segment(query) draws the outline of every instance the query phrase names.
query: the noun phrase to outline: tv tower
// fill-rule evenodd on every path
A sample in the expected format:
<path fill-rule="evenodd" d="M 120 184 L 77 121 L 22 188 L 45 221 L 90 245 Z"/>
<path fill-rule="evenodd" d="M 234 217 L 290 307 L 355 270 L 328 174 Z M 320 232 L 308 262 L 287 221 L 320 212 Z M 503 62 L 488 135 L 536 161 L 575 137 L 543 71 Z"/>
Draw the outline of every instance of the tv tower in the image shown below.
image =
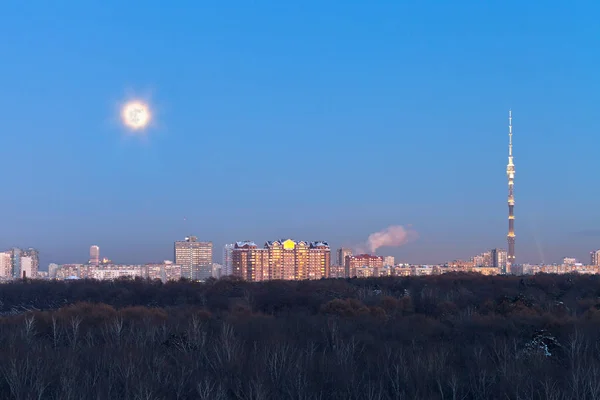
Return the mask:
<path fill-rule="evenodd" d="M 510 275 L 512 266 L 515 261 L 515 244 L 514 221 L 514 192 L 513 188 L 514 184 L 515 166 L 513 162 L 512 145 L 512 112 L 510 109 L 509 114 L 509 150 L 507 170 L 508 186 L 508 233 L 507 237 L 508 245 L 507 260 L 506 273 Z"/>

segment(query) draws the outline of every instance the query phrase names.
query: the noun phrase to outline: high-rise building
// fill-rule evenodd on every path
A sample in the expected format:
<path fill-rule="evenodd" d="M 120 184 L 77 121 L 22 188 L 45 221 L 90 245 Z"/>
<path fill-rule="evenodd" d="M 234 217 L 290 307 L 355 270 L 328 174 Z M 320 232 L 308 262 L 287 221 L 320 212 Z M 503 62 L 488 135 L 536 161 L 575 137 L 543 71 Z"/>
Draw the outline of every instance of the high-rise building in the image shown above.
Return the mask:
<path fill-rule="evenodd" d="M 9 279 L 13 277 L 12 274 L 12 268 L 11 253 L 10 251 L 0 252 L 0 277 L 4 279 Z"/>
<path fill-rule="evenodd" d="M 32 273 L 33 265 L 33 257 L 29 256 L 22 255 L 20 260 L 21 262 L 21 277 L 24 278 L 31 278 L 33 277 Z"/>
<path fill-rule="evenodd" d="M 285 240 L 271 241 L 266 242 L 264 248 L 260 248 L 252 241 L 237 242 L 233 247 L 232 258 L 233 275 L 249 281 L 260 281 L 277 279 L 290 280 L 318 279 L 329 276 L 330 258 L 330 246 L 325 242 L 313 242 L 295 241 L 289 239 Z"/>
<path fill-rule="evenodd" d="M 591 265 L 596 266 L 600 266 L 600 249 L 590 253 L 591 255 Z"/>
<path fill-rule="evenodd" d="M 189 279 L 196 280 L 205 280 L 212 276 L 212 250 L 213 246 L 212 242 L 199 242 L 195 236 L 186 237 L 184 241 L 175 241 L 174 248 L 175 264 L 182 266 L 182 276 Z"/>
<path fill-rule="evenodd" d="M 497 268 L 503 273 L 506 273 L 507 259 L 507 251 L 502 249 L 492 249 L 490 253 L 491 253 L 491 255 L 492 267 Z"/>
<path fill-rule="evenodd" d="M 17 279 L 21 278 L 21 260 L 20 262 L 22 250 L 18 248 L 14 248 L 9 251 L 11 255 L 11 271 L 13 279 Z"/>
<path fill-rule="evenodd" d="M 383 262 L 384 266 L 388 266 L 393 267 L 395 264 L 395 258 L 392 256 L 387 256 L 385 257 Z"/>
<path fill-rule="evenodd" d="M 97 265 L 96 266 L 100 264 L 100 251 L 99 246 L 93 244 L 90 248 L 90 255 L 89 264 L 93 265 Z"/>
<path fill-rule="evenodd" d="M 351 278 L 357 276 L 356 270 L 364 267 L 375 270 L 380 270 L 383 266 L 383 257 L 367 254 L 359 254 L 361 255 L 351 256 L 347 257 L 345 266 L 346 268 L 346 276 L 351 277 Z M 378 272 L 374 272 L 371 276 L 375 276 Z"/>
<path fill-rule="evenodd" d="M 295 275 L 296 263 L 296 254 L 298 254 L 299 269 L 304 269 L 306 262 L 307 245 L 304 241 L 298 245 L 292 240 L 276 240 L 274 241 L 268 241 L 265 245 L 269 253 L 269 260 L 270 278 L 278 280 L 293 280 Z"/>
<path fill-rule="evenodd" d="M 222 265 L 221 276 L 227 276 L 232 275 L 233 271 L 232 266 L 232 255 L 235 244 L 226 244 L 223 249 L 223 261 Z"/>
<path fill-rule="evenodd" d="M 308 254 L 309 258 L 305 276 L 296 275 L 296 279 L 316 279 L 327 278 L 330 276 L 331 254 L 330 248 L 327 242 L 318 241 L 309 243 L 309 249 Z"/>
<path fill-rule="evenodd" d="M 235 276 L 248 281 L 260 281 L 269 280 L 269 253 L 268 249 L 260 249 L 253 241 L 241 241 L 235 243 L 232 253 L 232 274 Z"/>
<path fill-rule="evenodd" d="M 39 253 L 36 249 L 32 248 L 28 248 L 28 249 L 22 251 L 22 256 L 31 258 L 31 269 L 27 275 L 26 274 L 27 278 L 36 278 L 38 274 L 39 268 Z M 21 276 L 23 275 L 21 271 Z"/>
<path fill-rule="evenodd" d="M 508 181 L 508 222 L 509 222 L 507 238 L 508 245 L 507 258 L 506 273 L 511 274 L 511 268 L 515 263 L 515 243 L 514 220 L 514 190 L 513 188 L 514 184 L 515 168 L 512 150 L 513 147 L 512 142 L 512 111 L 509 111 L 509 150 L 507 170 L 506 170 Z"/>
<path fill-rule="evenodd" d="M 344 266 L 346 262 L 346 257 L 348 256 L 352 256 L 352 250 L 348 248 L 340 248 L 338 249 L 337 250 L 337 265 L 339 265 Z"/>
<path fill-rule="evenodd" d="M 352 255 L 352 250 L 344 247 L 337 249 L 337 264 L 340 265 L 346 265 L 346 257 L 348 257 Z"/>

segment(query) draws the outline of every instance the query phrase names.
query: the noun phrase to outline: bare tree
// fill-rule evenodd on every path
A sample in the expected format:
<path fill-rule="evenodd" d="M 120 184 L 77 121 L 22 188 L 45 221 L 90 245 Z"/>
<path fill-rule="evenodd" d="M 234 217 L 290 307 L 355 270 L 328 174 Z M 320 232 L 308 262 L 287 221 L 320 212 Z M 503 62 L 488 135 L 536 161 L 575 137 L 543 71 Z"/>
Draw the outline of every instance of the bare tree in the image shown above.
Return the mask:
<path fill-rule="evenodd" d="M 458 377 L 454 371 L 452 371 L 448 380 L 448 385 L 450 389 L 451 395 L 451 399 L 454 400 L 463 400 L 467 398 L 468 398 L 468 392 L 464 394 L 464 395 L 460 393 L 461 389 L 461 387 L 460 382 Z"/>
<path fill-rule="evenodd" d="M 114 342 L 116 346 L 120 346 L 123 339 L 124 326 L 124 322 L 122 318 L 118 316 L 112 320 L 110 324 L 110 332 L 112 333 L 112 337 Z"/>
<path fill-rule="evenodd" d="M 383 391 L 382 387 L 381 382 L 373 382 L 369 380 L 364 386 L 363 393 L 361 397 L 366 400 L 382 400 L 384 399 L 383 395 Z"/>
<path fill-rule="evenodd" d="M 406 398 L 406 391 L 405 387 L 408 376 L 408 372 L 407 367 L 403 360 L 399 360 L 398 362 L 392 365 L 387 368 L 387 376 L 391 389 L 391 393 L 392 399 L 399 400 Z"/>
<path fill-rule="evenodd" d="M 263 383 L 257 378 L 250 378 L 246 384 L 242 379 L 238 377 L 235 381 L 232 387 L 232 391 L 236 399 L 243 400 L 266 400 L 268 397 L 266 390 Z"/>
<path fill-rule="evenodd" d="M 546 377 L 541 383 L 541 398 L 545 400 L 559 400 L 563 398 L 562 394 L 556 383 L 553 379 Z M 573 398 L 579 399 L 579 397 L 575 397 Z"/>
<path fill-rule="evenodd" d="M 82 317 L 78 315 L 70 317 L 69 326 L 68 336 L 71 346 L 71 347 L 75 348 L 78 344 L 80 332 L 80 326 L 82 321 Z"/>
<path fill-rule="evenodd" d="M 591 399 L 596 400 L 600 400 L 600 371 L 595 365 L 590 367 L 587 375 L 586 384 L 586 388 L 587 396 Z"/>
<path fill-rule="evenodd" d="M 272 383 L 277 384 L 287 372 L 290 358 L 294 356 L 291 348 L 286 342 L 281 344 L 277 344 L 265 348 L 265 356 L 267 371 Z"/>
<path fill-rule="evenodd" d="M 220 339 L 215 345 L 215 355 L 221 366 L 231 363 L 241 350 L 241 346 L 238 340 L 235 336 L 232 325 L 225 323 L 223 323 L 221 331 Z"/>
<path fill-rule="evenodd" d="M 36 333 L 35 326 L 35 316 L 32 314 L 25 316 L 24 323 L 23 331 L 23 335 L 27 344 L 30 345 Z"/>
<path fill-rule="evenodd" d="M 484 400 L 488 399 L 491 393 L 490 390 L 493 383 L 493 378 L 490 374 L 485 368 L 482 368 L 471 377 L 471 393 L 473 393 L 475 399 L 479 399 Z"/>
<path fill-rule="evenodd" d="M 218 385 L 213 381 L 208 378 L 205 378 L 196 385 L 196 391 L 198 395 L 198 400 L 225 400 L 226 394 L 222 387 Z"/>
<path fill-rule="evenodd" d="M 569 385 L 574 397 L 575 398 L 579 399 L 585 389 L 587 378 L 585 367 L 588 351 L 588 345 L 583 336 L 578 329 L 575 329 L 570 336 L 566 346 L 569 363 Z"/>
<path fill-rule="evenodd" d="M 193 314 L 190 320 L 188 331 L 188 337 L 191 347 L 195 349 L 203 348 L 205 346 L 206 342 L 207 335 L 200 318 L 197 314 Z"/>
<path fill-rule="evenodd" d="M 157 400 L 160 398 L 154 394 L 154 390 L 142 380 L 143 381 L 140 381 L 138 385 L 138 389 L 135 395 L 135 400 Z"/>
<path fill-rule="evenodd" d="M 51 327 L 52 339 L 53 346 L 55 349 L 59 346 L 62 336 L 62 331 L 61 327 L 58 323 L 57 319 L 54 313 L 52 315 L 52 323 Z"/>

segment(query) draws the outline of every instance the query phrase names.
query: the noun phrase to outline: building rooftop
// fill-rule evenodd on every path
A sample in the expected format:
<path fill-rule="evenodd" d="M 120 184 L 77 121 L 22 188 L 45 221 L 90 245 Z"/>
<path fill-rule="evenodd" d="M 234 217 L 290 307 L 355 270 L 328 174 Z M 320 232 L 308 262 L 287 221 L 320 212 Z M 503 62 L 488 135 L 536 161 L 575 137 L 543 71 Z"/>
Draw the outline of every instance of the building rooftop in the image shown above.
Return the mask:
<path fill-rule="evenodd" d="M 235 248 L 246 248 L 257 247 L 256 243 L 252 241 L 239 241 L 235 243 Z"/>
<path fill-rule="evenodd" d="M 357 254 L 359 255 L 350 256 L 351 258 L 356 259 L 383 259 L 383 257 L 369 254 Z"/>

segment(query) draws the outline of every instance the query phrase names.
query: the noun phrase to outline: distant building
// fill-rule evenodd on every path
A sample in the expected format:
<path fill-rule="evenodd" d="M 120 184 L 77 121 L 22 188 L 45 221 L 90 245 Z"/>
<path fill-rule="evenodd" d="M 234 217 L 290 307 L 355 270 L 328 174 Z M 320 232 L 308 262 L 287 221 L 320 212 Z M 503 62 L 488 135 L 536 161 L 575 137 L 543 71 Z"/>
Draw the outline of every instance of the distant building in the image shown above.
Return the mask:
<path fill-rule="evenodd" d="M 181 266 L 175 265 L 171 262 L 166 261 L 161 264 L 147 264 L 145 267 L 146 269 L 144 277 L 153 280 L 160 279 L 164 283 L 168 281 L 178 281 L 181 277 Z"/>
<path fill-rule="evenodd" d="M 395 264 L 395 258 L 392 256 L 387 256 L 385 257 L 384 258 L 383 265 L 393 267 Z"/>
<path fill-rule="evenodd" d="M 491 267 L 493 263 L 492 260 L 492 251 L 487 251 L 489 252 L 485 252 L 473 257 L 472 260 L 473 266 L 478 267 Z"/>
<path fill-rule="evenodd" d="M 94 265 L 99 265 L 100 263 L 100 251 L 99 246 L 93 244 L 90 248 L 90 255 L 89 264 Z"/>
<path fill-rule="evenodd" d="M 222 267 L 221 276 L 227 276 L 232 275 L 233 271 L 232 264 L 232 255 L 235 244 L 226 244 L 223 249 L 223 260 Z"/>
<path fill-rule="evenodd" d="M 563 257 L 563 262 L 562 264 L 566 266 L 572 266 L 576 264 L 577 262 L 576 258 L 566 257 L 564 259 Z"/>
<path fill-rule="evenodd" d="M 269 241 L 265 243 L 264 248 L 260 248 L 252 241 L 236 242 L 232 254 L 232 261 L 233 275 L 249 281 L 280 280 L 289 280 L 319 279 L 329 276 L 330 260 L 330 246 L 325 242 L 316 242 L 294 241 L 288 238 L 287 240 Z"/>
<path fill-rule="evenodd" d="M 56 272 L 54 278 L 58 280 L 62 280 L 73 277 L 79 278 L 86 277 L 86 271 L 82 264 L 65 264 L 61 265 L 57 265 Z M 50 266 L 49 268 L 49 276 L 50 274 Z"/>
<path fill-rule="evenodd" d="M 253 241 L 242 241 L 234 243 L 234 248 L 232 252 L 232 275 L 248 281 L 260 281 L 269 280 L 269 253 L 267 249 L 260 249 Z"/>
<path fill-rule="evenodd" d="M 399 266 L 393 267 L 392 271 L 394 276 L 410 276 L 413 274 L 413 270 L 410 266 L 402 265 L 403 266 Z"/>
<path fill-rule="evenodd" d="M 345 266 L 346 272 L 346 276 L 351 277 L 356 277 L 358 272 L 364 276 L 365 272 L 364 268 L 379 269 L 383 268 L 383 257 L 367 254 L 359 254 L 361 255 L 351 256 L 347 257 Z M 376 272 L 374 270 L 370 276 L 374 276 Z"/>
<path fill-rule="evenodd" d="M 18 249 L 19 248 L 14 248 L 10 250 L 11 258 L 11 272 L 13 279 L 17 279 L 21 278 L 21 260 L 20 262 L 22 250 Z"/>
<path fill-rule="evenodd" d="M 211 276 L 216 279 L 217 279 L 221 278 L 223 271 L 223 267 L 222 265 L 217 263 L 213 263 L 212 266 L 212 272 Z"/>
<path fill-rule="evenodd" d="M 88 264 L 63 264 L 65 265 L 50 264 L 48 270 L 48 278 L 53 279 L 62 280 L 75 278 L 84 279 L 111 280 L 125 278 L 138 278 L 154 280 L 158 279 L 163 282 L 180 280 L 181 276 L 181 266 L 166 261 L 161 264 L 132 265 L 110 264 L 97 266 Z"/>
<path fill-rule="evenodd" d="M 37 278 L 38 273 L 39 269 L 39 253 L 36 249 L 32 248 L 27 249 L 22 251 L 22 258 L 26 257 L 30 258 L 31 265 L 27 267 L 30 268 L 27 272 L 26 278 Z M 23 277 L 23 270 L 21 273 L 21 277 Z M 24 269 L 22 266 L 22 270 Z"/>
<path fill-rule="evenodd" d="M 108 265 L 110 266 L 96 267 L 95 266 L 87 270 L 87 278 L 101 280 L 112 280 L 125 277 L 134 278 L 146 278 L 146 268 L 141 265 Z"/>
<path fill-rule="evenodd" d="M 507 251 L 502 249 L 494 249 L 492 250 L 491 251 L 491 267 L 497 268 L 498 269 L 503 273 L 507 273 Z"/>
<path fill-rule="evenodd" d="M 358 266 L 355 268 L 355 272 L 354 276 L 359 277 L 357 278 L 377 277 L 392 276 L 394 271 L 393 272 L 393 267 L 384 265 L 380 267 L 364 265 L 365 266 Z"/>
<path fill-rule="evenodd" d="M 21 264 L 21 277 L 24 278 L 30 278 L 35 277 L 32 275 L 33 265 L 33 258 L 30 256 L 24 256 L 22 255 L 20 260 Z"/>
<path fill-rule="evenodd" d="M 7 251 L 0 253 L 0 278 L 5 279 L 11 279 L 12 277 L 12 269 L 11 252 Z"/>
<path fill-rule="evenodd" d="M 501 269 L 494 267 L 473 267 L 473 268 L 469 270 L 469 272 L 473 272 L 480 273 L 480 274 L 488 276 L 493 275 L 498 275 L 501 271 Z"/>
<path fill-rule="evenodd" d="M 345 266 L 346 261 L 346 257 L 351 256 L 353 254 L 351 249 L 347 248 L 341 248 L 337 249 L 337 265 Z"/>
<path fill-rule="evenodd" d="M 591 265 L 594 266 L 600 266 L 600 250 L 597 250 L 590 253 L 591 255 Z"/>
<path fill-rule="evenodd" d="M 184 241 L 179 241 L 175 242 L 174 247 L 175 264 L 181 265 L 183 277 L 194 280 L 205 280 L 212 276 L 212 252 L 213 246 L 212 242 L 199 242 L 195 236 L 186 237 Z"/>
<path fill-rule="evenodd" d="M 343 265 L 331 265 L 330 267 L 330 271 L 329 278 L 346 278 L 345 270 L 345 266 Z"/>
<path fill-rule="evenodd" d="M 164 280 L 167 281 L 177 281 L 181 279 L 182 277 L 182 268 L 180 265 L 176 265 L 172 263 L 165 263 L 163 267 L 164 269 Z"/>
<path fill-rule="evenodd" d="M 297 275 L 294 279 L 315 279 L 328 278 L 330 274 L 331 256 L 331 252 L 328 243 L 321 241 L 311 242 L 310 241 L 308 255 L 308 263 L 305 276 Z"/>
<path fill-rule="evenodd" d="M 358 266 L 354 268 L 354 272 L 352 275 L 353 277 L 362 278 L 374 277 L 377 276 L 376 269 L 376 268 L 368 266 Z"/>
<path fill-rule="evenodd" d="M 411 274 L 414 276 L 421 276 L 432 275 L 433 273 L 433 268 L 428 266 L 418 266 L 414 265 L 416 266 L 411 266 Z"/>
<path fill-rule="evenodd" d="M 59 265 L 55 263 L 50 263 L 48 267 L 48 278 L 51 279 L 55 279 L 57 275 L 57 272 L 59 268 Z"/>

